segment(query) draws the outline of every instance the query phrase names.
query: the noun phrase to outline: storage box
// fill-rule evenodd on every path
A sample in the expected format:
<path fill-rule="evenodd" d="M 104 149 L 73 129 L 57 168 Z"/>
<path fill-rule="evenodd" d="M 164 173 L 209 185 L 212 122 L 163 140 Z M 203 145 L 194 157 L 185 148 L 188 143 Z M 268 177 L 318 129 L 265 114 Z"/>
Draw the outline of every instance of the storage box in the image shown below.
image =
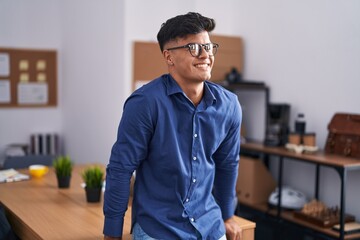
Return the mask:
<path fill-rule="evenodd" d="M 277 187 L 276 182 L 269 171 L 260 159 L 253 158 L 241 156 L 239 166 L 239 173 L 236 186 L 237 197 L 240 202 L 250 204 L 254 204 L 267 203 L 269 197 L 271 193 Z"/>

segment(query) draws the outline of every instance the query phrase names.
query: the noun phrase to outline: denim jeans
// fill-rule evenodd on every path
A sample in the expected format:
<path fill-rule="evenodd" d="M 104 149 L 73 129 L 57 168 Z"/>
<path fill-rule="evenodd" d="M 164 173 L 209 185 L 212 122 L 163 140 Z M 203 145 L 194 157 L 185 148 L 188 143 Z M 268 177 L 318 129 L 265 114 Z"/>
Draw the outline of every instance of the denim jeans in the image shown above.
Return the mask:
<path fill-rule="evenodd" d="M 151 237 L 145 233 L 138 223 L 135 223 L 134 227 L 133 228 L 132 236 L 132 240 L 156 240 L 156 239 Z M 226 236 L 224 235 L 218 240 L 226 240 Z"/>
<path fill-rule="evenodd" d="M 132 236 L 132 240 L 156 240 L 156 239 L 151 237 L 145 233 L 138 223 L 135 223 L 134 228 L 133 226 Z"/>

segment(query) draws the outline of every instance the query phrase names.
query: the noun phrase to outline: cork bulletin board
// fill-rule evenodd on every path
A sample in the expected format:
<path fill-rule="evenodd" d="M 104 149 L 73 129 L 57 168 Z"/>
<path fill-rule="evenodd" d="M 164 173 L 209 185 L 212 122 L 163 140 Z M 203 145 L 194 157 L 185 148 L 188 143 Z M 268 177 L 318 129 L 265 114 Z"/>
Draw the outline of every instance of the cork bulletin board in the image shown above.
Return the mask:
<path fill-rule="evenodd" d="M 52 107 L 57 106 L 57 54 L 55 50 L 20 49 L 6 48 L 0 48 L 0 108 L 38 107 Z"/>
<path fill-rule="evenodd" d="M 133 58 L 134 62 L 133 69 L 133 88 L 135 89 L 147 82 L 163 74 L 168 72 L 166 65 L 157 42 L 144 42 L 136 41 L 134 44 L 134 53 Z M 211 35 L 210 37 L 212 42 L 218 43 L 220 47 L 215 57 L 215 63 L 212 72 L 211 80 L 215 82 L 223 81 L 227 73 L 234 67 L 241 73 L 243 72 L 243 41 L 241 37 L 226 36 L 218 35 Z"/>

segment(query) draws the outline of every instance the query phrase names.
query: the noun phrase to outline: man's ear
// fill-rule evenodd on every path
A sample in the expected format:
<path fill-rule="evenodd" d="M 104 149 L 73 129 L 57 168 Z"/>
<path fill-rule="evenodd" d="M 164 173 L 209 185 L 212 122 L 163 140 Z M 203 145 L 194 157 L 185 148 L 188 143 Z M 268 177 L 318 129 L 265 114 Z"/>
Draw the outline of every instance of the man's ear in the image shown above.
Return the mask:
<path fill-rule="evenodd" d="M 174 65 L 172 57 L 169 51 L 168 50 L 164 50 L 163 52 L 163 56 L 167 64 L 167 65 L 171 66 Z"/>

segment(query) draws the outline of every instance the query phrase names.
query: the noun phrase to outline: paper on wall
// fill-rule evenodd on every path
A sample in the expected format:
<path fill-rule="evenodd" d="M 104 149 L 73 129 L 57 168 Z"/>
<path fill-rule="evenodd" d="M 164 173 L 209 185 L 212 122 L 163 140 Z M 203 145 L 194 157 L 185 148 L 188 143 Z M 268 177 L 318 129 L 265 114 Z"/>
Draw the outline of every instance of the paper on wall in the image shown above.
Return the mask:
<path fill-rule="evenodd" d="M 18 83 L 18 103 L 21 104 L 47 104 L 48 102 L 48 84 L 46 83 Z"/>
<path fill-rule="evenodd" d="M 8 53 L 0 53 L 0 76 L 3 77 L 8 77 L 10 74 L 10 58 Z"/>
<path fill-rule="evenodd" d="M 0 103 L 10 103 L 11 98 L 10 85 L 10 80 L 0 80 Z"/>

